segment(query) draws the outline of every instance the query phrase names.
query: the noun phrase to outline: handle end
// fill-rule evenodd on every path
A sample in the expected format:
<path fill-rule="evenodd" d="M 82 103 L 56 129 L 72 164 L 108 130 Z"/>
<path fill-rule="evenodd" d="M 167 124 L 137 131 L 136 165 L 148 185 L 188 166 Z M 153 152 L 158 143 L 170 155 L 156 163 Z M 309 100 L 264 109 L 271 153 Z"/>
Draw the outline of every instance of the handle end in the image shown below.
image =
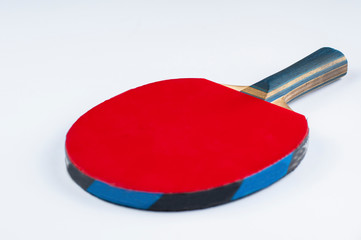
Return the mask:
<path fill-rule="evenodd" d="M 286 103 L 291 101 L 297 97 L 327 84 L 343 76 L 347 73 L 347 60 L 343 53 L 330 47 L 323 47 L 306 57 L 285 69 L 243 90 L 242 91 L 263 99 L 269 102 L 274 102 L 278 99 L 283 98 Z"/>

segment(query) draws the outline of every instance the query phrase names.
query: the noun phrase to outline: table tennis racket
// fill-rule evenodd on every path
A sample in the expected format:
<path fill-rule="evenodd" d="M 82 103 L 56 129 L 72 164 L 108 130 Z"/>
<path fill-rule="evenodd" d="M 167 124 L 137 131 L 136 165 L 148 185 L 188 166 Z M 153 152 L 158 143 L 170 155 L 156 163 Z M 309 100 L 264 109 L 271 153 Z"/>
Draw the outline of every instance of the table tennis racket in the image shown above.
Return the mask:
<path fill-rule="evenodd" d="M 309 130 L 306 118 L 302 115 L 292 111 L 287 104 L 295 98 L 327 84 L 346 74 L 347 70 L 347 60 L 342 53 L 331 48 L 322 48 L 285 69 L 248 87 L 241 87 L 218 84 L 205 79 L 188 78 L 159 81 L 132 89 L 116 96 L 96 106 L 87 112 L 75 122 L 67 133 L 66 140 L 67 169 L 72 179 L 87 192 L 101 199 L 117 204 L 135 208 L 159 211 L 175 211 L 205 208 L 229 202 L 243 197 L 269 186 L 295 169 L 305 155 Z"/>

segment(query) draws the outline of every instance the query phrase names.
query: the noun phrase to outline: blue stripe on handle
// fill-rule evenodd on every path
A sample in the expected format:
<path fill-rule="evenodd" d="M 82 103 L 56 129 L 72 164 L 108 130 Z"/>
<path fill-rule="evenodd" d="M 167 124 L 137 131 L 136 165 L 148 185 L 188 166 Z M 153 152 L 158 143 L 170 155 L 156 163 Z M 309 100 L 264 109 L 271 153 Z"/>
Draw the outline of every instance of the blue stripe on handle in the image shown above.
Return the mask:
<path fill-rule="evenodd" d="M 287 68 L 273 75 L 262 80 L 251 86 L 252 87 L 259 90 L 267 93 L 272 91 L 302 75 L 313 70 L 344 56 L 341 52 L 331 48 L 326 47 L 322 48 Z M 337 65 L 340 66 L 345 63 Z"/>
<path fill-rule="evenodd" d="M 325 70 L 318 72 L 308 77 L 307 77 L 301 81 L 300 81 L 281 91 L 270 97 L 265 99 L 267 102 L 271 102 L 283 96 L 289 92 L 302 85 L 314 79 L 323 75 L 328 72 L 329 72 L 329 69 L 325 69 Z M 345 65 L 346 61 L 346 60 L 332 66 L 333 69 L 335 69 L 344 65 Z M 320 85 L 324 85 L 331 81 L 344 75 L 346 74 L 341 74 L 343 75 L 338 76 L 335 78 L 333 78 L 322 84 Z M 308 89 L 307 93 L 309 91 Z M 302 95 L 305 93 L 301 94 Z"/>

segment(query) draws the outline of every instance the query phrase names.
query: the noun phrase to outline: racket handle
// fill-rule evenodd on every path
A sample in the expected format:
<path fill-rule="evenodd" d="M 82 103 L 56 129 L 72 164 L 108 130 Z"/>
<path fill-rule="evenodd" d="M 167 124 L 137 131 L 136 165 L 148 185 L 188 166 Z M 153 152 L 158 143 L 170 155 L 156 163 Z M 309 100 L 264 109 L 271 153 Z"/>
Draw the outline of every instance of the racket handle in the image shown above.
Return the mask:
<path fill-rule="evenodd" d="M 345 56 L 341 52 L 331 48 L 326 47 L 320 49 L 285 69 L 279 72 L 256 83 L 249 87 L 242 90 L 243 92 L 265 100 L 269 102 L 276 102 L 283 101 L 287 103 L 291 101 L 297 97 L 302 95 L 327 84 L 345 75 L 347 71 L 347 61 Z"/>

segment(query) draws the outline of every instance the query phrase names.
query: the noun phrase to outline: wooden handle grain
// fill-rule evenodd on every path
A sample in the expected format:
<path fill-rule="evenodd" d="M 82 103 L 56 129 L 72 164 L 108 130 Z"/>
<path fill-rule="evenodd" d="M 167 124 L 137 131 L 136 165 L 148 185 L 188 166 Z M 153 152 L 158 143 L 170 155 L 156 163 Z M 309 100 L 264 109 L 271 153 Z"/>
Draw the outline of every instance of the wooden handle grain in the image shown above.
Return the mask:
<path fill-rule="evenodd" d="M 347 61 L 345 57 L 341 52 L 331 48 L 326 47 L 320 49 L 285 69 L 252 85 L 242 90 L 241 91 L 266 101 L 276 103 L 281 101 L 287 103 L 299 96 L 325 85 L 333 81 L 346 74 L 347 70 Z"/>

